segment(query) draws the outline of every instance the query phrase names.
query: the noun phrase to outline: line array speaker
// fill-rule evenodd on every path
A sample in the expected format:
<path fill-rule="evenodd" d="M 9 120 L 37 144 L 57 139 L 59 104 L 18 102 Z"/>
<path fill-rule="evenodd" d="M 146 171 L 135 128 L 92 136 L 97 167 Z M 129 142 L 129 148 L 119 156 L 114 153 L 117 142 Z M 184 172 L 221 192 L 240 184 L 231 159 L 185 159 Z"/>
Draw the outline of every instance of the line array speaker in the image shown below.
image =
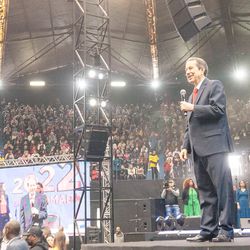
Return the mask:
<path fill-rule="evenodd" d="M 102 161 L 104 157 L 107 144 L 107 141 L 109 136 L 109 132 L 105 129 L 90 129 L 86 131 L 86 156 L 86 160 L 88 161 L 97 162 Z"/>
<path fill-rule="evenodd" d="M 207 14 L 205 9 L 200 0 L 172 0 L 168 1 L 166 0 L 171 14 L 175 25 L 177 30 L 184 41 L 188 41 L 189 40 L 198 33 L 205 28 L 212 22 L 210 18 Z"/>

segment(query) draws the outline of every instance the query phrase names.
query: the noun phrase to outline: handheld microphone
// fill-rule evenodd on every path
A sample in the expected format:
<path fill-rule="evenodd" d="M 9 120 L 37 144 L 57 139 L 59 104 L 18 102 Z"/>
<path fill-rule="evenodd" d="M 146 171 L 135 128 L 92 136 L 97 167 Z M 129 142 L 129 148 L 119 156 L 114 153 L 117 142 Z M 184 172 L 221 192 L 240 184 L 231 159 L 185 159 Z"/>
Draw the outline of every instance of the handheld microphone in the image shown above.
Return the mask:
<path fill-rule="evenodd" d="M 185 101 L 186 91 L 185 89 L 181 89 L 180 91 L 181 101 Z M 184 111 L 184 116 L 187 116 L 187 111 Z"/>

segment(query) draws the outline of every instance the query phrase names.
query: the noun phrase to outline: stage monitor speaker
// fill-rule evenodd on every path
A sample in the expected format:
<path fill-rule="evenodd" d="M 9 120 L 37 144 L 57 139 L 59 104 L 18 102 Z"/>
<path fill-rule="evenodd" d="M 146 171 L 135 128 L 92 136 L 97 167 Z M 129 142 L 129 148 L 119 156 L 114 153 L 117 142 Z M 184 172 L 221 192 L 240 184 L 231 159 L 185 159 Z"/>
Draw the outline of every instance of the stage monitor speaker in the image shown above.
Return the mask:
<path fill-rule="evenodd" d="M 108 136 L 109 138 L 109 133 L 107 129 L 97 129 L 93 128 L 93 129 L 86 130 L 86 159 L 87 161 L 98 162 L 102 161 L 104 157 L 107 144 Z"/>
<path fill-rule="evenodd" d="M 183 227 L 184 230 L 199 230 L 200 228 L 200 223 L 201 217 L 199 216 L 189 216 L 191 217 L 186 217 L 185 220 Z"/>
<path fill-rule="evenodd" d="M 175 25 L 177 30 L 184 41 L 188 41 L 189 40 L 198 33 L 205 28 L 212 22 L 209 16 L 208 16 L 204 7 L 201 3 L 201 1 L 195 0 L 172 0 L 168 1 L 166 0 L 171 14 Z"/>
<path fill-rule="evenodd" d="M 163 203 L 165 203 L 163 199 L 123 199 L 119 200 L 114 200 L 114 220 L 115 226 L 120 226 L 123 232 L 127 233 L 128 232 L 152 232 L 156 231 L 156 224 L 155 219 L 160 215 L 164 215 L 165 208 Z"/>
<path fill-rule="evenodd" d="M 240 227 L 246 229 L 250 229 L 250 218 L 240 218 Z"/>

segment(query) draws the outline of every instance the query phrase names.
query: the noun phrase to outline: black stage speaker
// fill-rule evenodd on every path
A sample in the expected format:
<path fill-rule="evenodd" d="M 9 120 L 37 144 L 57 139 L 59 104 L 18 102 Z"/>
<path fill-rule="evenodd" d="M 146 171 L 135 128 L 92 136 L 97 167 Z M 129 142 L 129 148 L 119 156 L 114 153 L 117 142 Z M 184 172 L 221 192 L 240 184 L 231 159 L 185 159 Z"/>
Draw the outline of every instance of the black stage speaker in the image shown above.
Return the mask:
<path fill-rule="evenodd" d="M 188 41 L 189 40 L 212 22 L 210 18 L 206 13 L 206 11 L 200 0 L 170 0 L 168 1 L 166 0 L 173 19 L 175 25 L 177 30 L 184 41 Z"/>
<path fill-rule="evenodd" d="M 199 230 L 200 228 L 200 223 L 201 217 L 199 216 L 189 216 L 191 217 L 186 217 L 185 220 L 184 224 L 182 228 L 184 230 Z"/>
<path fill-rule="evenodd" d="M 165 201 L 162 199 L 123 199 L 119 200 L 114 200 L 114 223 L 115 227 L 120 226 L 123 232 L 127 233 L 130 232 L 152 232 L 156 231 L 156 224 L 155 219 L 160 215 L 164 215 L 165 205 L 164 207 Z"/>
<path fill-rule="evenodd" d="M 246 229 L 250 229 L 250 218 L 240 218 L 240 227 Z"/>
<path fill-rule="evenodd" d="M 109 135 L 109 133 L 107 129 L 99 129 L 91 128 L 93 129 L 86 130 L 86 155 L 86 159 L 87 161 L 98 162 L 102 161 L 104 157 L 106 148 L 107 142 Z"/>

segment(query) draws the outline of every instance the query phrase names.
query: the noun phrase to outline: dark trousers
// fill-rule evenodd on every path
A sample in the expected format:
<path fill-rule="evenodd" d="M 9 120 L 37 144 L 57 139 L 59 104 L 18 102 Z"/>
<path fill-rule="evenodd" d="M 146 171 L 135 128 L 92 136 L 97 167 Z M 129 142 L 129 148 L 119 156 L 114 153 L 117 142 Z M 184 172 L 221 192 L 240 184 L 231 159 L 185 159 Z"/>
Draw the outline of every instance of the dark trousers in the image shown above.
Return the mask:
<path fill-rule="evenodd" d="M 153 167 L 151 168 L 152 172 L 152 180 L 156 179 L 157 181 L 158 177 L 158 171 L 157 167 Z"/>
<path fill-rule="evenodd" d="M 201 221 L 201 235 L 218 235 L 218 230 L 222 229 L 226 231 L 231 234 L 233 230 L 232 227 L 234 220 L 234 198 L 232 181 L 231 172 L 228 162 L 227 153 L 220 153 L 204 157 L 199 157 L 194 152 L 194 169 L 198 187 L 200 198 L 200 204 L 202 212 Z"/>

